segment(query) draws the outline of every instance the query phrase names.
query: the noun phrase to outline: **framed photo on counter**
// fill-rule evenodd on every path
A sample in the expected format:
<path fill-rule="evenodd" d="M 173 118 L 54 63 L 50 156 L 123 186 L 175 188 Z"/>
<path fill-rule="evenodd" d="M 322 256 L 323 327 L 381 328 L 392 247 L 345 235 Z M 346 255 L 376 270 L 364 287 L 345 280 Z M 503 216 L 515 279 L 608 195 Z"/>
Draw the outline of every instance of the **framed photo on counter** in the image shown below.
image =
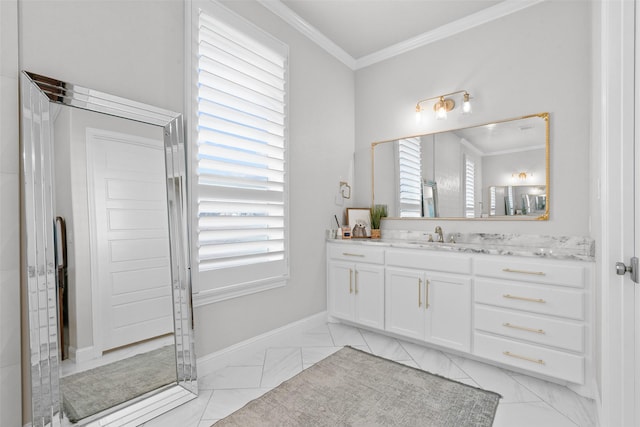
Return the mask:
<path fill-rule="evenodd" d="M 351 238 L 371 238 L 371 212 L 370 208 L 347 208 L 347 223 L 351 232 Z"/>

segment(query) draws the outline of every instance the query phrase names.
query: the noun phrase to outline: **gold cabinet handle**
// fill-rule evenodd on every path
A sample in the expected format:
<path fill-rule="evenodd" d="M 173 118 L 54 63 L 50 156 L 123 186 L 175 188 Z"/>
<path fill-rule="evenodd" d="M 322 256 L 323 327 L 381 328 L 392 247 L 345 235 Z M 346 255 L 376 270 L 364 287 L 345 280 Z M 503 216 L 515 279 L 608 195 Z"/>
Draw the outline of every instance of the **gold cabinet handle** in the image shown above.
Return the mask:
<path fill-rule="evenodd" d="M 547 273 L 541 272 L 530 271 L 514 269 L 507 268 L 505 268 L 501 271 L 511 273 L 527 274 L 534 275 L 545 276 L 546 274 Z"/>
<path fill-rule="evenodd" d="M 508 323 L 503 323 L 503 326 L 510 328 L 526 331 L 541 334 L 546 334 L 545 330 L 539 329 L 529 328 L 527 327 L 515 325 L 512 324 L 507 322 Z"/>
<path fill-rule="evenodd" d="M 422 287 L 422 280 L 423 279 L 419 278 L 418 283 L 418 307 L 420 308 L 422 305 L 421 289 Z"/>
<path fill-rule="evenodd" d="M 355 273 L 355 293 L 357 296 L 358 292 L 358 271 L 356 268 Z"/>
<path fill-rule="evenodd" d="M 353 293 L 353 289 L 352 280 L 353 270 L 351 269 L 349 269 L 349 290 L 350 294 Z"/>
<path fill-rule="evenodd" d="M 531 358 L 528 357 L 515 354 L 508 351 L 504 351 L 503 354 L 507 356 L 527 361 L 538 364 L 545 365 L 545 364 L 544 360 Z"/>
<path fill-rule="evenodd" d="M 537 298 L 532 298 L 516 296 L 508 294 L 504 294 L 503 297 L 509 299 L 513 299 L 525 301 L 540 303 L 545 303 L 547 302 L 543 299 Z"/>
<path fill-rule="evenodd" d="M 361 254 L 348 253 L 344 252 L 342 254 L 343 256 L 360 257 L 365 257 L 365 255 Z"/>
<path fill-rule="evenodd" d="M 426 287 L 425 304 L 425 310 L 429 308 L 430 304 L 429 303 L 429 291 L 430 281 L 431 280 L 427 279 L 425 289 Z"/>

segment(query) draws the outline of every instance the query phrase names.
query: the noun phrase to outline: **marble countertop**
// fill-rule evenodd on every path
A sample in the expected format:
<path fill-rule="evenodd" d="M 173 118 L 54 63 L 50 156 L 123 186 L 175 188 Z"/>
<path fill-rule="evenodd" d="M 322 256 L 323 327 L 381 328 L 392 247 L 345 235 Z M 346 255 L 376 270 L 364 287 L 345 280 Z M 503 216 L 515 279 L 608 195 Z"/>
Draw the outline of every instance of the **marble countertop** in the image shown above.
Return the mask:
<path fill-rule="evenodd" d="M 517 256 L 556 259 L 586 261 L 595 261 L 595 243 L 592 239 L 584 237 L 504 234 L 473 233 L 467 234 L 453 233 L 446 236 L 445 243 L 429 242 L 428 236 L 418 235 L 414 231 L 404 232 L 395 229 L 393 232 L 383 233 L 383 238 L 378 240 L 364 239 L 328 239 L 327 242 L 345 243 L 349 244 L 418 249 L 480 254 Z M 455 243 L 450 242 L 452 237 Z"/>

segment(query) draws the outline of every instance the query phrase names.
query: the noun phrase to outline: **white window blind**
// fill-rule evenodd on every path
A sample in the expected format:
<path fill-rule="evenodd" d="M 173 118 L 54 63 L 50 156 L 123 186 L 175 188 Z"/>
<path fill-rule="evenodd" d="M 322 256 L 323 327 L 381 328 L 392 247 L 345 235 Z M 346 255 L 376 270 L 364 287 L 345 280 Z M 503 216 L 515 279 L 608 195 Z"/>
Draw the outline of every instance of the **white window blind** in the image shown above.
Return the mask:
<path fill-rule="evenodd" d="M 209 3 L 211 8 L 197 10 L 197 79 L 195 97 L 196 172 L 197 176 L 193 195 L 196 200 L 197 230 L 198 290 L 222 289 L 225 295 L 237 294 L 237 289 L 229 294 L 229 288 L 250 289 L 284 281 L 288 275 L 287 236 L 288 213 L 287 192 L 287 111 L 288 47 L 218 4 Z"/>
<path fill-rule="evenodd" d="M 475 163 L 472 159 L 467 156 L 465 156 L 464 182 L 465 188 L 464 194 L 465 196 L 464 202 L 465 204 L 464 208 L 466 217 L 471 218 L 475 217 Z"/>
<path fill-rule="evenodd" d="M 398 157 L 399 179 L 399 199 L 400 217 L 422 217 L 422 189 L 421 166 L 421 155 L 420 138 L 412 138 L 402 139 L 398 141 Z"/>
<path fill-rule="evenodd" d="M 494 216 L 496 215 L 496 208 L 497 210 L 496 201 L 496 187 L 491 185 L 490 190 L 490 202 L 489 215 Z"/>

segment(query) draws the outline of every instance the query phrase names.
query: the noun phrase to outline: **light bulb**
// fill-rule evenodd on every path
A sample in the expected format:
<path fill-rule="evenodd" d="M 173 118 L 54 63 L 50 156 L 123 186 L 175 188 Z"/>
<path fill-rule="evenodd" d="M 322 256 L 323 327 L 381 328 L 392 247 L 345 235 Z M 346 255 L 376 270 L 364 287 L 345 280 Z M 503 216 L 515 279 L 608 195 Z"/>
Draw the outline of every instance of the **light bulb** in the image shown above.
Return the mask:
<path fill-rule="evenodd" d="M 470 100 L 470 96 L 466 91 L 463 96 L 463 106 L 462 111 L 463 109 L 463 114 L 470 114 L 472 110 Z"/>
<path fill-rule="evenodd" d="M 436 117 L 437 119 L 442 120 L 447 118 L 447 115 L 446 106 L 444 102 L 441 102 L 436 112 Z"/>
<path fill-rule="evenodd" d="M 422 110 L 419 104 L 417 105 L 416 106 L 416 123 L 420 123 L 422 120 Z"/>

